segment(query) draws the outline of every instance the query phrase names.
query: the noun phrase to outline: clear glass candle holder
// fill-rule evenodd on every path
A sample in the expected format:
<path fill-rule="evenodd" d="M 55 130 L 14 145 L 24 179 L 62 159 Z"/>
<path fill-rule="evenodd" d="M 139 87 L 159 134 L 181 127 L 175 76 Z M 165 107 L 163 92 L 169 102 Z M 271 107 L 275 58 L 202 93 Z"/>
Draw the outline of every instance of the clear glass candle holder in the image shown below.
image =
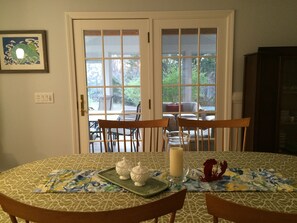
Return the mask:
<path fill-rule="evenodd" d="M 190 137 L 187 133 L 176 131 L 172 131 L 174 132 L 169 132 L 164 136 L 167 154 L 166 155 L 166 168 L 168 171 L 168 177 L 169 181 L 176 184 L 180 184 L 184 181 L 186 181 L 188 173 L 189 173 L 189 166 L 185 156 L 184 152 L 189 150 Z"/>

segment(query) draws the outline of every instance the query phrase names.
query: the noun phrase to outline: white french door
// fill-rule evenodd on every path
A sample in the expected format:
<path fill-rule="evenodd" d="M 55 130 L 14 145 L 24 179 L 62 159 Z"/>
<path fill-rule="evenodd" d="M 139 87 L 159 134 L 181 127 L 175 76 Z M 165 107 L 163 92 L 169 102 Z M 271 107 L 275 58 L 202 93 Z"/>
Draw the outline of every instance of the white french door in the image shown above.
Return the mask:
<path fill-rule="evenodd" d="M 230 108 L 232 85 L 231 76 L 228 72 L 228 68 L 227 33 L 226 23 L 221 19 L 173 19 L 169 20 L 154 20 L 154 64 L 155 84 L 156 94 L 162 96 L 155 99 L 156 103 L 163 106 L 156 106 L 156 113 L 160 114 L 164 117 L 169 118 L 169 131 L 178 131 L 178 126 L 177 117 L 195 120 L 199 120 L 227 119 L 231 118 Z M 215 139 L 213 133 L 209 137 L 214 138 L 212 147 L 215 143 L 221 146 L 221 142 Z"/>
<path fill-rule="evenodd" d="M 80 100 L 78 104 L 79 108 L 79 121 L 80 149 L 82 153 L 95 152 L 100 152 L 102 148 L 101 137 L 97 122 L 98 119 L 125 120 L 132 120 L 141 113 L 141 118 L 146 119 L 149 115 L 149 82 L 150 78 L 149 73 L 149 64 L 148 21 L 143 18 L 138 20 L 80 20 L 74 21 L 74 37 L 76 70 L 77 98 Z M 137 110 L 138 105 L 141 101 L 141 109 Z"/>
<path fill-rule="evenodd" d="M 119 119 L 133 120 L 137 114 L 136 107 L 141 100 L 141 119 L 150 119 L 166 117 L 170 118 L 169 130 L 177 130 L 176 117 L 182 117 L 196 119 L 226 119 L 231 118 L 232 92 L 233 42 L 234 11 L 191 11 L 189 12 L 158 12 L 100 13 L 69 13 L 69 23 L 73 32 L 74 46 L 75 79 L 78 109 L 78 127 L 80 152 L 100 152 L 100 140 L 97 127 L 93 125 L 99 118 L 106 119 Z"/>

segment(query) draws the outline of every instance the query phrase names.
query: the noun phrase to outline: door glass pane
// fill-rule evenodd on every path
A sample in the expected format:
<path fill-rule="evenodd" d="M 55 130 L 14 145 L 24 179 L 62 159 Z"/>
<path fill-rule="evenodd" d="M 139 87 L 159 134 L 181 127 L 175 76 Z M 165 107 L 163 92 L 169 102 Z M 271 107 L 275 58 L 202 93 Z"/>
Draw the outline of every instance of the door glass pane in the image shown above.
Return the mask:
<path fill-rule="evenodd" d="M 177 29 L 163 29 L 162 32 L 162 56 L 177 56 L 179 52 L 178 48 L 179 44 L 178 45 L 179 39 L 179 30 Z"/>
<path fill-rule="evenodd" d="M 162 79 L 163 85 L 167 85 L 178 84 L 179 80 L 179 60 L 177 59 L 171 58 L 167 58 L 162 60 Z"/>
<path fill-rule="evenodd" d="M 112 110 L 119 112 L 122 111 L 123 105 L 123 96 L 122 98 L 123 93 L 122 88 L 121 88 L 115 87 L 117 88 L 113 88 L 113 103 Z"/>
<path fill-rule="evenodd" d="M 181 52 L 183 56 L 197 56 L 198 48 L 198 29 L 181 29 Z"/>
<path fill-rule="evenodd" d="M 136 110 L 135 104 L 137 106 L 140 101 L 141 101 L 140 94 L 140 87 L 125 87 L 124 92 L 125 107 L 135 112 Z"/>
<path fill-rule="evenodd" d="M 115 86 L 122 85 L 122 61 L 119 59 L 105 59 L 105 68 L 104 66 L 105 72 L 105 85 L 108 86 Z"/>
<path fill-rule="evenodd" d="M 200 71 L 199 78 L 200 84 L 215 84 L 216 82 L 216 57 L 202 57 L 200 60 Z"/>
<path fill-rule="evenodd" d="M 99 111 L 100 109 L 103 110 L 102 106 L 100 107 L 99 103 L 100 99 L 103 95 L 103 88 L 88 88 L 88 107 L 90 111 Z"/>
<path fill-rule="evenodd" d="M 89 30 L 88 31 L 84 31 L 85 51 L 85 57 L 88 58 L 101 58 L 102 56 L 102 40 L 101 31 L 92 30 L 94 31 Z"/>
<path fill-rule="evenodd" d="M 140 52 L 139 31 L 137 30 L 123 30 L 123 57 L 138 57 L 140 56 Z"/>
<path fill-rule="evenodd" d="M 189 58 L 185 58 L 181 60 L 181 84 L 197 84 L 198 82 L 198 77 L 197 79 L 198 74 L 197 69 L 197 59 Z"/>
<path fill-rule="evenodd" d="M 200 55 L 216 55 L 217 50 L 216 49 L 217 43 L 216 45 L 217 39 L 216 41 L 217 33 L 217 29 L 215 28 L 202 28 L 200 33 Z"/>
<path fill-rule="evenodd" d="M 124 62 L 124 84 L 125 86 L 132 85 L 136 86 L 134 85 L 140 86 L 140 60 L 138 59 L 124 59 L 123 64 Z"/>
<path fill-rule="evenodd" d="M 179 96 L 179 92 L 177 87 L 167 87 L 163 86 L 162 91 L 162 96 L 163 102 L 176 103 L 178 102 Z"/>
<path fill-rule="evenodd" d="M 121 41 L 120 30 L 105 30 L 103 31 L 104 45 L 104 57 L 108 58 L 113 57 L 120 57 L 121 55 Z"/>
<path fill-rule="evenodd" d="M 181 89 L 181 98 L 182 98 L 181 102 L 196 102 L 198 97 L 198 87 L 196 86 L 182 86 Z M 192 110 L 195 112 L 197 112 L 197 109 L 196 111 Z"/>
<path fill-rule="evenodd" d="M 102 65 L 102 61 L 100 60 L 86 60 L 86 64 L 87 82 L 87 86 L 98 86 L 103 85 Z"/>
<path fill-rule="evenodd" d="M 204 110 L 209 111 L 215 111 L 216 97 L 216 90 L 215 86 L 201 86 L 199 89 L 199 98 L 200 104 L 203 108 Z"/>
<path fill-rule="evenodd" d="M 114 97 L 114 88 L 108 88 L 108 87 L 104 89 L 105 91 L 104 90 L 104 95 L 102 96 L 100 101 L 99 101 L 102 105 L 103 110 L 110 111 L 113 109 L 114 103 L 113 99 Z"/>

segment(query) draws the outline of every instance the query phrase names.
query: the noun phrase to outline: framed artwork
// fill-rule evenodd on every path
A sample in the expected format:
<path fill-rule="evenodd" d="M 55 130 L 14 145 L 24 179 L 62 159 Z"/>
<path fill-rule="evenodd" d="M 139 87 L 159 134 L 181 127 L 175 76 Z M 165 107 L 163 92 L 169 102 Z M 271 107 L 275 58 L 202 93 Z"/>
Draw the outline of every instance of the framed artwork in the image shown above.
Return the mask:
<path fill-rule="evenodd" d="M 0 73 L 48 73 L 49 71 L 47 54 L 46 35 L 46 31 L 42 30 L 31 30 L 29 31 L 0 31 Z"/>

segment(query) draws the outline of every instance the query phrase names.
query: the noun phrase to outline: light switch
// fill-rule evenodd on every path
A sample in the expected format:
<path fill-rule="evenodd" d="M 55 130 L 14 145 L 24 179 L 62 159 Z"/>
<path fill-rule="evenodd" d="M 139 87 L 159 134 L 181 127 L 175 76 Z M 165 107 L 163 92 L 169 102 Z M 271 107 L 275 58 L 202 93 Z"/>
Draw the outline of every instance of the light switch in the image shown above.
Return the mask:
<path fill-rule="evenodd" d="M 35 92 L 35 96 L 34 97 L 35 103 L 39 104 L 43 104 L 54 103 L 54 96 L 53 92 Z"/>

